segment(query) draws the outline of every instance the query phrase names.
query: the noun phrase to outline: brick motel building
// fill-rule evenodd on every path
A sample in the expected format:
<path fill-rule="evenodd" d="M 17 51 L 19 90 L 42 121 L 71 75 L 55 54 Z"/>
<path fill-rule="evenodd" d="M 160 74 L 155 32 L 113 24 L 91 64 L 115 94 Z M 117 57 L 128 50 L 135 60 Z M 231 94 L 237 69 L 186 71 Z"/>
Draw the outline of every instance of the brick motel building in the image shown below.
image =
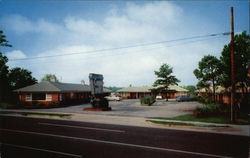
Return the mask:
<path fill-rule="evenodd" d="M 16 90 L 13 92 L 17 92 L 19 97 L 19 101 L 27 105 L 32 105 L 41 104 L 46 105 L 53 104 L 58 103 L 56 104 L 62 103 L 62 104 L 66 103 L 68 104 L 73 103 L 78 103 L 89 102 L 91 94 L 91 90 L 89 85 L 79 84 L 66 83 L 54 82 L 42 82 L 22 88 Z M 108 94 L 112 92 L 111 91 L 105 88 L 104 87 L 104 92 Z"/>
<path fill-rule="evenodd" d="M 170 98 L 176 98 L 180 95 L 187 95 L 189 91 L 176 85 L 171 85 L 170 87 L 169 85 L 169 90 L 165 91 L 167 90 L 158 91 L 157 92 L 156 87 L 150 86 L 132 87 L 133 86 L 129 87 L 123 88 L 117 91 L 118 94 L 124 99 L 136 99 L 140 98 L 144 96 L 154 96 L 161 95 L 163 99 Z"/>
<path fill-rule="evenodd" d="M 223 86 L 217 86 L 215 90 L 215 101 L 218 102 L 226 104 L 231 104 L 231 87 L 227 88 L 221 87 Z M 212 98 L 213 92 L 212 86 L 208 88 L 203 88 L 195 91 L 197 96 L 210 97 Z M 242 88 L 236 86 L 236 91 L 235 95 L 236 101 L 240 102 L 242 97 L 243 97 L 243 93 L 241 92 L 245 91 L 250 92 L 250 87 L 246 89 L 247 88 L 242 89 Z"/>

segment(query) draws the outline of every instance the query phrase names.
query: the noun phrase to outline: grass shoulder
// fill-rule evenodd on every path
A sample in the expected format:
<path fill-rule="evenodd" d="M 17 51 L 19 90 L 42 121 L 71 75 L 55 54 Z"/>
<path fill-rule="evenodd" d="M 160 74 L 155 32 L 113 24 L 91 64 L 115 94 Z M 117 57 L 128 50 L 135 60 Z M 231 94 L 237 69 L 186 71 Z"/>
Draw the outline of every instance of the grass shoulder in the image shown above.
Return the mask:
<path fill-rule="evenodd" d="M 156 123 L 168 124 L 172 123 L 178 125 L 181 123 L 183 124 L 181 125 L 195 125 L 199 126 L 201 125 L 197 124 L 200 122 L 203 123 L 207 123 L 224 124 L 228 124 L 245 125 L 249 125 L 250 123 L 250 118 L 246 119 L 244 119 L 240 118 L 235 121 L 237 122 L 231 123 L 230 118 L 223 116 L 204 117 L 200 118 L 201 117 L 195 117 L 195 116 L 191 114 L 187 114 L 185 115 L 181 115 L 176 117 L 166 118 L 162 117 L 150 118 L 149 121 Z M 195 123 L 191 123 L 193 122 L 199 122 L 198 123 Z M 175 122 L 177 121 L 182 121 L 180 122 Z M 212 125 L 207 125 L 210 126 Z"/>

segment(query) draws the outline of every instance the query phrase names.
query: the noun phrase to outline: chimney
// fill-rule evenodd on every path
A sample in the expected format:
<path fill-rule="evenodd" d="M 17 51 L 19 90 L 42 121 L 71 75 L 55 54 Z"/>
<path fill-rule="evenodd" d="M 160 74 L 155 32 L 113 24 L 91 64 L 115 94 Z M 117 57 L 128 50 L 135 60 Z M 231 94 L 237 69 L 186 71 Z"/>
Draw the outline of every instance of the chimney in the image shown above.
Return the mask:
<path fill-rule="evenodd" d="M 81 84 L 84 85 L 85 85 L 85 81 L 83 80 L 81 80 Z"/>

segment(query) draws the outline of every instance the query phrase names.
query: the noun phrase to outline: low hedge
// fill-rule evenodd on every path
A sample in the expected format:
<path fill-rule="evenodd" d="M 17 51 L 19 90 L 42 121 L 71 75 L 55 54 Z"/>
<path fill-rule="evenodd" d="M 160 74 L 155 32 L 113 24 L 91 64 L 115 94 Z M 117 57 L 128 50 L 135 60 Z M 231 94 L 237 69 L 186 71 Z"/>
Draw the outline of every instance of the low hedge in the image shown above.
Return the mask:
<path fill-rule="evenodd" d="M 155 101 L 155 97 L 151 96 L 147 96 L 140 98 L 140 101 L 141 105 L 152 105 Z"/>
<path fill-rule="evenodd" d="M 203 117 L 220 116 L 226 116 L 230 113 L 230 109 L 226 106 L 222 104 L 206 104 L 208 105 L 204 105 L 200 107 L 197 107 L 194 112 L 194 115 L 197 117 Z"/>
<path fill-rule="evenodd" d="M 212 102 L 212 98 L 207 96 L 206 97 L 204 96 L 199 96 L 195 97 L 195 99 L 196 100 L 201 103 L 206 104 L 211 104 Z"/>
<path fill-rule="evenodd" d="M 16 105 L 15 104 L 5 103 L 0 103 L 0 109 L 11 109 L 16 107 Z"/>

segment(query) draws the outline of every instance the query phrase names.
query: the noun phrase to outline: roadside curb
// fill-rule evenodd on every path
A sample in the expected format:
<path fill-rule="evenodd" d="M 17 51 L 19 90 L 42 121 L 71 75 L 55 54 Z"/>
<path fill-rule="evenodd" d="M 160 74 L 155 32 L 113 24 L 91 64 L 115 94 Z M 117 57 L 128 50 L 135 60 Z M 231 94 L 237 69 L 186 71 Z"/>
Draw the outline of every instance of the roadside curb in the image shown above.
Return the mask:
<path fill-rule="evenodd" d="M 24 113 L 37 114 L 42 114 L 47 115 L 45 114 L 50 115 L 51 113 L 51 115 L 55 114 L 56 115 L 73 115 L 70 113 L 58 112 L 54 112 L 40 111 L 35 111 L 21 110 L 6 110 L 0 109 L 0 114 L 6 114 L 4 113 L 9 114 L 20 114 Z"/>

